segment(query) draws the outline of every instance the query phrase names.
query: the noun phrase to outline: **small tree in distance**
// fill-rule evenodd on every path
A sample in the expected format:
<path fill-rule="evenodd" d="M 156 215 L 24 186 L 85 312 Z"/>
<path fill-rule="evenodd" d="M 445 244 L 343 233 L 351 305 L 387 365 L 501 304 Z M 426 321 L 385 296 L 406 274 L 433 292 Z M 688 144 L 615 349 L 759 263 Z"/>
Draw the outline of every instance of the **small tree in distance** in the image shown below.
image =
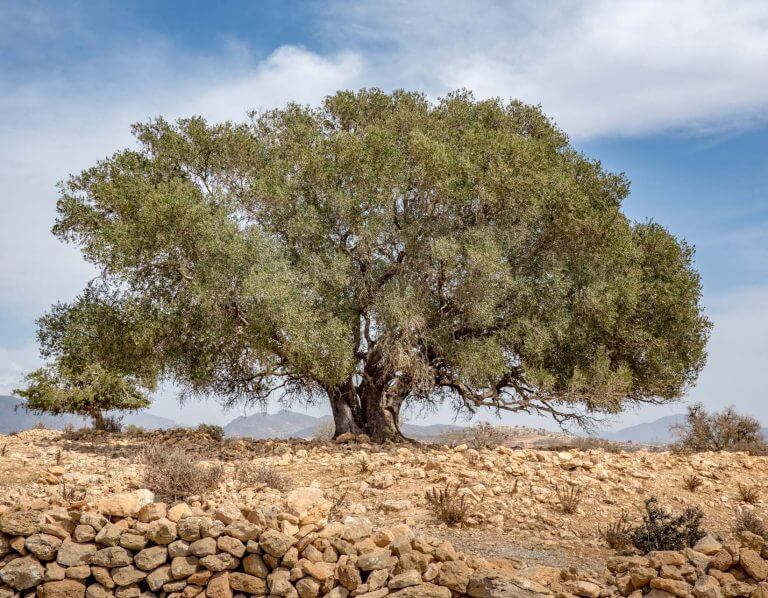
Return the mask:
<path fill-rule="evenodd" d="M 733 407 L 729 407 L 719 412 L 713 413 L 707 412 L 702 404 L 697 403 L 689 406 L 685 420 L 680 424 L 673 427 L 673 431 L 678 437 L 677 445 L 680 449 L 693 452 L 716 451 L 736 451 L 765 452 L 767 439 L 763 438 L 759 421 L 752 417 L 737 413 Z"/>
<path fill-rule="evenodd" d="M 73 414 L 90 417 L 94 429 L 101 430 L 108 429 L 111 421 L 104 416 L 104 412 L 110 410 L 134 411 L 148 407 L 150 402 L 143 390 L 128 377 L 117 375 L 93 363 L 79 372 L 64 370 L 58 365 L 39 369 L 26 376 L 27 387 L 13 391 L 26 399 L 26 408 L 34 413 Z"/>
<path fill-rule="evenodd" d="M 617 413 L 630 404 L 674 401 L 695 380 L 704 363 L 709 324 L 699 305 L 701 290 L 691 248 L 656 223 L 630 223 L 620 210 L 629 188 L 626 178 L 583 156 L 539 109 L 516 101 L 475 100 L 469 92 L 454 93 L 434 104 L 417 92 L 337 92 L 317 108 L 294 105 L 253 115 L 245 124 L 209 124 L 197 117 L 172 124 L 160 119 L 133 128 L 140 147 L 119 152 L 63 184 L 54 234 L 77 245 L 102 274 L 75 303 L 59 306 L 39 324 L 42 347 L 53 361 L 95 362 L 117 375 L 132 376 L 149 388 L 160 378 L 172 379 L 188 394 L 215 395 L 227 406 L 279 396 L 284 400 L 329 401 L 336 433 L 367 433 L 376 441 L 400 439 L 399 414 L 405 403 L 427 408 L 448 400 L 458 412 L 484 409 L 533 412 L 584 424 L 600 413 Z"/>

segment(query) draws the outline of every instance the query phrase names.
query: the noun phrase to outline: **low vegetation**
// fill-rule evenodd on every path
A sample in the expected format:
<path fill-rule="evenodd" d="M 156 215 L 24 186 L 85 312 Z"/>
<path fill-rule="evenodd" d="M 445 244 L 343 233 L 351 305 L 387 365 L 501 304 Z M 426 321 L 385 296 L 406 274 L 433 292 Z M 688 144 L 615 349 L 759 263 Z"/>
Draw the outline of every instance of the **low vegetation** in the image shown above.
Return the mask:
<path fill-rule="evenodd" d="M 557 486 L 556 491 L 561 510 L 567 514 L 575 514 L 582 499 L 582 489 L 575 486 Z"/>
<path fill-rule="evenodd" d="M 205 465 L 181 448 L 168 446 L 160 444 L 152 444 L 145 449 L 142 455 L 142 460 L 145 465 L 144 486 L 161 497 L 173 500 L 181 500 L 193 495 L 200 495 L 218 486 L 223 476 L 223 469 L 221 465 Z"/>
<path fill-rule="evenodd" d="M 737 486 L 737 492 L 738 500 L 742 503 L 752 505 L 756 504 L 759 500 L 760 496 L 759 489 L 755 486 L 749 486 L 739 483 Z"/>
<path fill-rule="evenodd" d="M 639 550 L 643 553 L 660 550 L 680 550 L 686 547 L 691 547 L 707 533 L 700 528 L 703 517 L 703 511 L 696 507 L 688 507 L 679 515 L 675 516 L 666 509 L 659 505 L 655 496 L 645 500 L 645 511 L 641 524 L 629 531 L 628 540 Z"/>
<path fill-rule="evenodd" d="M 607 524 L 604 528 L 598 524 L 598 533 L 608 547 L 617 550 L 624 550 L 630 543 L 629 537 L 632 527 L 630 523 L 628 514 L 624 512 L 616 520 Z"/>
<path fill-rule="evenodd" d="M 749 532 L 760 536 L 768 542 L 768 524 L 764 521 L 751 509 L 738 509 L 733 528 L 734 533 Z"/>
<path fill-rule="evenodd" d="M 235 473 L 236 479 L 245 486 L 255 486 L 260 484 L 264 484 L 268 487 L 282 492 L 289 489 L 292 485 L 291 479 L 279 472 L 276 468 L 269 466 L 255 466 L 249 463 L 244 463 L 239 465 Z"/>
<path fill-rule="evenodd" d="M 691 492 L 695 492 L 703 485 L 703 480 L 699 477 L 695 475 L 691 475 L 689 476 L 685 476 L 683 479 L 685 489 Z"/>
<path fill-rule="evenodd" d="M 464 523 L 467 520 L 469 512 L 469 505 L 466 499 L 466 495 L 459 493 L 458 489 L 449 487 L 442 489 L 432 488 L 425 493 L 428 506 L 440 521 L 449 525 L 456 525 Z"/>
<path fill-rule="evenodd" d="M 218 442 L 222 441 L 224 437 L 224 431 L 222 427 L 217 425 L 207 424 L 199 424 L 196 429 L 200 433 L 206 435 L 212 439 Z"/>

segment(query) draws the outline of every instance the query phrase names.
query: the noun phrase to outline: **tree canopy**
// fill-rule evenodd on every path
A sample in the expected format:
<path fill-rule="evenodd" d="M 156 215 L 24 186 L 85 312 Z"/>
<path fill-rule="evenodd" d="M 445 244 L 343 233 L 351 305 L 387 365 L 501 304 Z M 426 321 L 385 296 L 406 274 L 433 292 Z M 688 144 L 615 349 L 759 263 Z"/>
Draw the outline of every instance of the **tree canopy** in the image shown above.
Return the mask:
<path fill-rule="evenodd" d="M 538 108 L 515 101 L 475 100 L 469 92 L 457 92 L 433 104 L 420 93 L 365 91 L 336 93 L 318 107 L 295 106 L 252 114 L 246 123 L 210 124 L 198 117 L 170 123 L 160 119 L 133 126 L 139 147 L 118 152 L 63 184 L 54 234 L 76 244 L 101 273 L 75 302 L 59 305 L 39 323 L 44 355 L 75 372 L 96 365 L 151 390 L 159 379 L 171 379 L 188 393 L 214 395 L 227 404 L 265 402 L 270 395 L 289 400 L 330 400 L 338 434 L 366 432 L 378 441 L 400 437 L 397 418 L 404 404 L 429 407 L 448 400 L 460 412 L 486 408 L 549 414 L 561 422 L 615 412 L 639 403 L 677 400 L 702 369 L 710 324 L 700 308 L 701 287 L 691 247 L 654 222 L 631 223 L 620 209 L 630 189 L 627 179 L 573 149 L 566 136 Z"/>

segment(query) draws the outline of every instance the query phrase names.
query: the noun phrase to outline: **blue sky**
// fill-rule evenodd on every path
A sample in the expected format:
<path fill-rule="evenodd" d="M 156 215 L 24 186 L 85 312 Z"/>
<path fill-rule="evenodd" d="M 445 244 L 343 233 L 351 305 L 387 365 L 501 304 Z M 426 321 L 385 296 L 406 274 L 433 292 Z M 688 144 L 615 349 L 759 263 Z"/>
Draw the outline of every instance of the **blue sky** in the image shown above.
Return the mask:
<path fill-rule="evenodd" d="M 418 89 L 435 98 L 462 86 L 482 97 L 497 96 L 539 103 L 571 136 L 575 145 L 613 170 L 627 172 L 634 190 L 624 209 L 634 219 L 654 218 L 697 247 L 708 315 L 715 321 L 708 365 L 690 397 L 714 408 L 733 404 L 768 423 L 768 348 L 768 21 L 768 4 L 763 2 L 677 1 L 494 2 L 490 1 L 246 1 L 16 2 L 0 0 L 0 231 L 0 394 L 8 391 L 38 362 L 33 322 L 54 301 L 72 299 L 92 273 L 74 248 L 61 245 L 51 236 L 57 181 L 132 143 L 129 124 L 161 114 L 171 118 L 200 113 L 212 120 L 243 119 L 247 110 L 281 105 L 290 100 L 313 104 L 340 88 L 372 87 Z M 190 405 L 180 415 L 169 388 L 157 398 L 153 411 L 189 422 L 228 420 L 214 405 Z M 622 422 L 643 421 L 683 409 L 680 405 L 627 414 Z M 433 417 L 444 422 L 451 416 L 442 411 Z"/>

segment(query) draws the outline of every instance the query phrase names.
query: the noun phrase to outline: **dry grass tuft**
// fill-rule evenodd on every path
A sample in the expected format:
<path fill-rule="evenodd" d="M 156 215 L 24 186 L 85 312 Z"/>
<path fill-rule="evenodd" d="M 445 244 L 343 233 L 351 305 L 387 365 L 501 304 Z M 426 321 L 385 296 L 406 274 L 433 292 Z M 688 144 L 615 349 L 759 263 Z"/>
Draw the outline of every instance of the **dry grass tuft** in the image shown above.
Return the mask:
<path fill-rule="evenodd" d="M 271 466 L 255 466 L 249 463 L 244 463 L 237 467 L 235 475 L 236 479 L 245 486 L 254 486 L 259 484 L 263 484 L 270 488 L 277 490 L 281 492 L 288 490 L 293 484 L 290 478 L 282 474 L 275 468 Z"/>
<path fill-rule="evenodd" d="M 629 522 L 628 513 L 623 513 L 618 519 L 613 522 L 608 524 L 604 529 L 598 525 L 598 534 L 612 550 L 621 550 L 627 548 L 630 543 L 629 537 L 632 527 Z"/>
<path fill-rule="evenodd" d="M 178 447 L 170 447 L 160 444 L 152 444 L 145 449 L 142 456 L 142 460 L 146 466 L 144 481 L 146 487 L 162 497 L 174 500 L 181 500 L 193 495 L 200 495 L 218 486 L 223 476 L 223 469 L 221 465 L 205 466 L 184 450 Z"/>
<path fill-rule="evenodd" d="M 460 495 L 457 489 L 453 488 L 438 489 L 433 488 L 425 493 L 428 505 L 439 520 L 449 525 L 455 525 L 464 523 L 468 517 L 469 505 L 466 500 L 466 495 Z"/>
<path fill-rule="evenodd" d="M 582 489 L 575 486 L 557 486 L 556 490 L 561 509 L 565 514 L 572 514 L 576 512 L 582 499 Z"/>
<path fill-rule="evenodd" d="M 768 540 L 768 526 L 753 510 L 744 508 L 737 512 L 733 528 L 734 533 L 749 532 Z"/>
<path fill-rule="evenodd" d="M 740 483 L 738 485 L 738 500 L 743 503 L 751 505 L 755 505 L 759 500 L 759 491 L 757 487 L 753 486 L 747 486 Z"/>
<path fill-rule="evenodd" d="M 683 477 L 684 486 L 688 491 L 692 492 L 696 492 L 700 488 L 703 483 L 702 479 L 695 475 L 687 476 Z"/>

